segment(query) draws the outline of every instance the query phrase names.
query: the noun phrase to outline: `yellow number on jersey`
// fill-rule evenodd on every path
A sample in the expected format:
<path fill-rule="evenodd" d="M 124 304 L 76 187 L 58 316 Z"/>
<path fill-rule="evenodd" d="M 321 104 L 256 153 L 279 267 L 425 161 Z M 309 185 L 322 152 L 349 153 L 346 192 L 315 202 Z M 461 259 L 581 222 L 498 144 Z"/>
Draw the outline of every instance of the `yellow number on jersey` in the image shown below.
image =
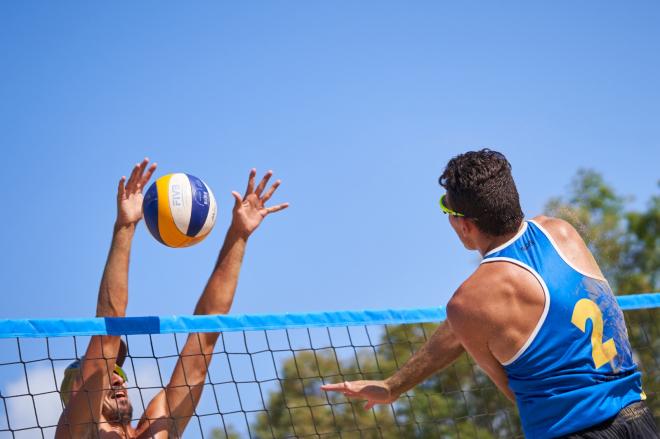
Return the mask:
<path fill-rule="evenodd" d="M 586 333 L 586 323 L 589 318 L 592 322 L 592 332 L 591 336 L 592 354 L 595 367 L 599 368 L 613 359 L 618 355 L 615 344 L 612 338 L 603 343 L 603 322 L 602 313 L 596 303 L 588 299 L 581 299 L 576 304 L 573 311 L 571 322 L 582 331 Z"/>

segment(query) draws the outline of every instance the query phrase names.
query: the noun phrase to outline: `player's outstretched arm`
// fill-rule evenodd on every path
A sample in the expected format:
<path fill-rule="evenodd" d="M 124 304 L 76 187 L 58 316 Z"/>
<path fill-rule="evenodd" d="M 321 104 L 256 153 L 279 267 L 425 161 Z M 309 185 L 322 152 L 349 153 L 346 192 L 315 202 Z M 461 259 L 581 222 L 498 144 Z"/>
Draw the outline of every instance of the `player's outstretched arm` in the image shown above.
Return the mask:
<path fill-rule="evenodd" d="M 279 179 L 266 191 L 272 172 L 267 172 L 259 184 L 255 186 L 256 169 L 250 171 L 246 192 L 243 196 L 236 192 L 231 192 L 235 200 L 231 223 L 214 269 L 195 308 L 195 314 L 227 314 L 232 305 L 247 241 L 249 237 L 258 227 L 267 215 L 288 208 L 288 202 L 269 207 L 264 206 L 280 185 Z M 150 403 L 138 426 L 138 432 L 148 430 L 157 437 L 165 432 L 174 436 L 182 434 L 199 401 L 214 347 L 220 333 L 195 333 L 189 335 L 175 367 L 169 384 Z"/>
<path fill-rule="evenodd" d="M 327 384 L 321 387 L 321 390 L 341 392 L 347 397 L 366 400 L 365 409 L 370 409 L 377 404 L 388 404 L 393 402 L 402 394 L 421 382 L 432 374 L 445 368 L 457 359 L 464 350 L 448 322 L 443 322 L 426 342 L 395 374 L 385 380 L 364 380 L 331 384 Z"/>
<path fill-rule="evenodd" d="M 117 196 L 117 216 L 114 227 L 111 245 L 98 293 L 96 317 L 124 317 L 128 299 L 128 276 L 130 249 L 136 225 L 142 217 L 142 191 L 156 169 L 156 163 L 149 166 L 149 160 L 145 158 L 142 162 L 135 165 L 128 179 L 122 177 L 118 183 Z M 92 336 L 80 368 L 82 379 L 76 381 L 72 394 L 59 422 L 56 437 L 82 437 L 81 431 L 90 427 L 90 423 L 99 421 L 103 398 L 110 385 L 110 381 L 114 368 L 120 341 L 119 336 Z"/>

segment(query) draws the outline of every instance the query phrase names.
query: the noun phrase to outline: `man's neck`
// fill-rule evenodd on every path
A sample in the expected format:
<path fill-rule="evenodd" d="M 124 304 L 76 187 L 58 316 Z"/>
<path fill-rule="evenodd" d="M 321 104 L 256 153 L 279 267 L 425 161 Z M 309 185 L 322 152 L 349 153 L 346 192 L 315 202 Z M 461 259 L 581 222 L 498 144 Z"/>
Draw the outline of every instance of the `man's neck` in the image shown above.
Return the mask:
<path fill-rule="evenodd" d="M 484 238 L 481 242 L 477 243 L 478 250 L 483 258 L 488 252 L 489 252 L 507 242 L 513 238 L 517 234 L 518 234 L 525 224 L 524 219 L 516 231 L 509 234 L 499 236 L 495 237 L 488 236 Z"/>

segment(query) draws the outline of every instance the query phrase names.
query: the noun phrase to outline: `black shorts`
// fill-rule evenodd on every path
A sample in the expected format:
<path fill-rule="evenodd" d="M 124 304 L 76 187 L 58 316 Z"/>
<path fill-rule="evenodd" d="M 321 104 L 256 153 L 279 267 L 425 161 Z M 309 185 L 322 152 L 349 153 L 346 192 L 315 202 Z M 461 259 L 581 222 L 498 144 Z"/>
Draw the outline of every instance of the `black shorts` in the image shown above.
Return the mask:
<path fill-rule="evenodd" d="M 563 437 L 562 439 L 656 439 L 660 438 L 656 424 L 650 409 L 642 402 L 637 402 L 626 407 L 619 412 L 616 416 L 590 428 Z"/>

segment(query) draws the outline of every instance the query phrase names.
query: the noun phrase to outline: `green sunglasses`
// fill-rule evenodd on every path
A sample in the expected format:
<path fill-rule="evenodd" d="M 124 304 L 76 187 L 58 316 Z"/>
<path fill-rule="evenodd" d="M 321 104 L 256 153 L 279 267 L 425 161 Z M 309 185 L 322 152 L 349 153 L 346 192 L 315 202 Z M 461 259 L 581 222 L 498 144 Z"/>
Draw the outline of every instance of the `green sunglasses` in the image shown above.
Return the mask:
<path fill-rule="evenodd" d="M 126 384 L 129 381 L 125 372 L 119 365 L 115 364 L 114 371 L 114 373 L 120 376 Z"/>
<path fill-rule="evenodd" d="M 447 207 L 445 203 L 446 198 L 446 194 L 443 194 L 440 199 L 439 202 L 440 207 L 443 213 L 453 216 L 458 217 L 464 217 L 465 215 L 455 211 Z"/>
<path fill-rule="evenodd" d="M 65 377 L 73 371 L 77 374 L 80 367 L 80 360 L 76 360 L 68 366 L 65 370 Z M 113 372 L 118 375 L 122 378 L 124 382 L 128 382 L 128 377 L 124 370 L 117 364 L 115 364 Z"/>

